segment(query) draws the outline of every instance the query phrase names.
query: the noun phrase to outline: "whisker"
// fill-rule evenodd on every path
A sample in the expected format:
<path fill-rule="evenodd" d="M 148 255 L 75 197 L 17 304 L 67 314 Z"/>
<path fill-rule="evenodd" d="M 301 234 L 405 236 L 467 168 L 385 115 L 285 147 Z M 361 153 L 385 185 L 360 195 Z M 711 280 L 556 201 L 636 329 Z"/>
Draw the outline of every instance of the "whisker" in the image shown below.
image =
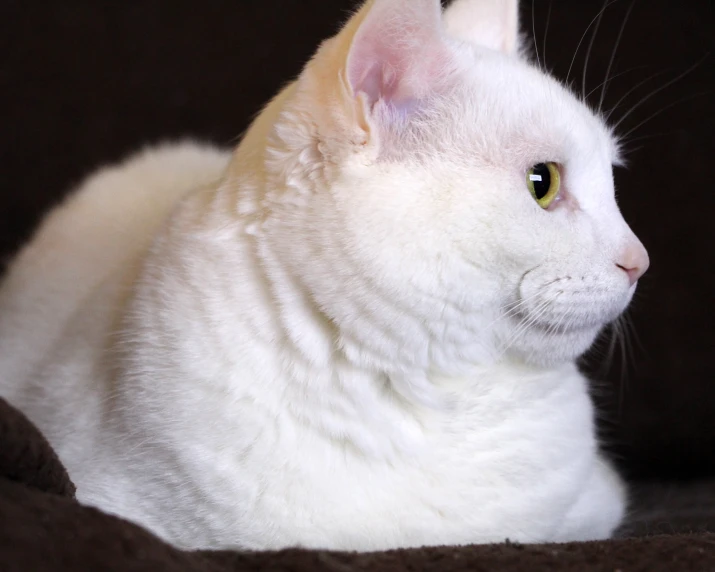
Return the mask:
<path fill-rule="evenodd" d="M 666 73 L 666 70 L 662 70 L 649 76 L 643 80 L 639 82 L 627 91 L 614 105 L 607 113 L 604 118 L 605 122 L 609 120 L 613 113 L 625 100 L 631 94 L 635 91 L 640 87 L 651 80 Z"/>
<path fill-rule="evenodd" d="M 612 323 L 613 329 L 613 342 L 612 344 L 614 351 L 616 347 L 621 347 L 622 345 L 621 339 L 622 335 L 621 315 Z M 622 374 L 618 387 L 618 393 L 619 411 L 622 411 L 625 394 L 623 377 Z M 623 366 L 623 361 L 621 357 L 621 369 Z M 610 370 L 613 364 L 609 368 Z M 613 358 L 612 354 L 611 358 Z"/>
<path fill-rule="evenodd" d="M 612 127 L 613 130 L 617 129 L 619 125 L 638 108 L 652 97 L 686 76 L 696 69 L 710 54 L 706 54 L 706 55 L 685 71 L 644 97 L 627 111 Z"/>
<path fill-rule="evenodd" d="M 554 283 L 556 280 L 545 283 L 539 287 L 539 289 L 526 298 L 521 298 L 515 302 L 510 303 L 505 306 L 505 308 L 517 309 L 522 306 L 526 303 L 531 301 L 535 298 L 543 294 L 544 289 Z"/>
<path fill-rule="evenodd" d="M 557 320 L 556 322 L 549 325 L 543 335 L 544 340 L 554 333 L 558 328 L 561 320 Z M 538 348 L 534 346 L 529 353 L 528 357 L 528 361 L 532 361 L 531 360 Z"/>
<path fill-rule="evenodd" d="M 569 310 L 566 314 L 558 319 L 547 328 L 544 337 L 546 338 L 556 333 L 564 324 L 567 319 L 573 319 L 573 311 Z M 533 357 L 534 352 L 535 348 L 529 353 L 529 358 Z"/>
<path fill-rule="evenodd" d="M 625 133 L 622 137 L 627 137 L 642 126 L 662 113 L 675 106 L 699 97 L 706 95 L 711 95 L 713 92 L 699 92 L 701 93 L 692 94 L 669 104 L 663 107 L 657 111 L 652 114 Z"/>
<path fill-rule="evenodd" d="M 508 351 L 524 332 L 528 331 L 531 326 L 538 321 L 540 317 L 548 311 L 550 305 L 553 303 L 560 293 L 557 293 L 553 299 L 546 300 L 539 304 L 535 310 L 526 319 L 522 321 L 517 329 L 512 334 L 506 342 L 500 356 L 501 357 Z"/>
<path fill-rule="evenodd" d="M 619 341 L 620 335 L 620 327 L 619 318 L 611 324 L 611 339 L 609 344 L 609 348 L 608 352 L 607 359 L 606 371 L 604 373 L 604 377 L 607 373 L 612 367 L 615 354 Z"/>
<path fill-rule="evenodd" d="M 527 316 L 520 321 L 516 328 L 503 343 L 503 348 L 499 355 L 499 360 L 514 343 L 522 332 L 524 330 L 528 328 L 528 323 L 533 318 Z M 536 309 L 539 313 L 548 305 L 546 302 L 542 302 Z"/>
<path fill-rule="evenodd" d="M 556 333 L 560 329 L 567 331 L 578 316 L 576 312 L 572 309 L 569 309 L 565 314 L 561 316 L 547 328 L 544 337 L 550 336 Z M 533 355 L 533 350 L 528 354 L 530 359 Z"/>
<path fill-rule="evenodd" d="M 544 290 L 542 289 L 549 285 L 547 284 L 528 297 L 520 299 L 516 301 L 505 305 L 500 311 L 502 312 L 483 329 L 486 331 L 491 331 L 494 326 L 500 322 L 512 317 L 517 314 L 530 302 L 542 294 Z M 517 327 L 529 316 L 527 315 L 518 323 Z"/>
<path fill-rule="evenodd" d="M 626 139 L 620 138 L 619 143 L 619 151 L 621 155 L 625 157 L 633 154 L 648 146 L 646 145 L 642 145 L 631 147 L 632 144 L 637 142 L 665 136 L 673 136 L 677 131 L 669 131 L 643 135 L 636 137 L 631 137 Z"/>
<path fill-rule="evenodd" d="M 605 353 L 603 357 L 603 361 L 596 374 L 601 378 L 605 377 L 612 366 L 613 359 L 617 342 L 617 324 L 618 320 L 614 321 L 607 325 L 607 331 L 604 335 L 608 340 L 608 345 Z"/>
<path fill-rule="evenodd" d="M 615 79 L 633 71 L 640 69 L 644 69 L 650 66 L 639 66 L 633 67 L 615 74 L 599 84 L 593 88 L 586 94 L 585 99 L 587 99 L 594 93 L 601 88 L 610 83 Z"/>
<path fill-rule="evenodd" d="M 636 153 L 640 151 L 645 148 L 646 148 L 646 145 L 641 145 L 636 147 L 627 149 L 625 154 L 631 155 Z"/>
<path fill-rule="evenodd" d="M 637 330 L 634 325 L 628 314 L 624 314 L 624 324 L 628 330 L 629 334 L 637 347 L 641 352 L 645 352 L 645 349 L 638 335 Z M 635 358 L 635 353 L 633 357 Z"/>
<path fill-rule="evenodd" d="M 625 321 L 628 328 L 630 332 L 631 338 L 635 343 L 636 347 L 642 352 L 646 351 L 644 346 L 638 334 L 638 332 L 629 316 L 627 316 Z"/>
<path fill-rule="evenodd" d="M 543 69 L 539 55 L 538 44 L 537 44 L 535 24 L 535 4 L 536 0 L 532 0 L 531 12 L 532 24 L 532 31 L 534 48 L 536 53 L 537 61 L 539 68 Z"/>
<path fill-rule="evenodd" d="M 571 311 L 570 314 L 571 314 L 569 319 L 569 313 L 566 314 L 568 321 L 565 321 L 565 324 L 561 324 L 561 326 L 565 326 L 565 330 L 569 330 L 573 324 L 576 319 L 578 318 L 578 314 L 575 312 Z"/>
<path fill-rule="evenodd" d="M 523 325 L 523 326 L 515 337 L 515 340 L 522 335 L 532 327 L 548 310 L 553 300 L 549 300 L 541 307 L 538 313 L 534 313 Z"/>
<path fill-rule="evenodd" d="M 505 306 L 509 309 L 514 309 L 518 308 L 527 302 L 531 300 L 537 296 L 541 294 L 541 288 L 526 298 L 521 298 L 515 302 L 510 303 Z"/>
<path fill-rule="evenodd" d="M 621 25 L 607 68 L 605 77 L 606 79 L 603 84 L 599 101 L 598 112 L 600 114 L 605 97 L 608 80 L 615 58 L 619 46 L 627 23 L 637 0 L 632 0 L 628 8 Z"/>
<path fill-rule="evenodd" d="M 539 304 L 535 310 L 529 314 L 522 320 L 509 340 L 514 341 L 525 331 L 539 319 L 546 311 L 551 302 L 550 300 L 545 300 Z"/>
<path fill-rule="evenodd" d="M 587 27 L 578 43 L 569 67 L 566 78 L 565 83 L 568 84 L 569 78 L 577 55 L 581 45 L 591 27 L 601 15 L 604 10 L 609 6 L 619 0 L 611 0 L 606 2 L 599 12 L 591 21 Z"/>
<path fill-rule="evenodd" d="M 622 136 L 620 139 L 620 143 L 626 145 L 637 142 L 642 140 L 646 140 L 667 135 L 672 135 L 676 132 L 672 131 L 670 132 L 662 132 L 644 135 L 627 139 L 624 139 Z"/>
<path fill-rule="evenodd" d="M 511 317 L 519 312 L 524 306 L 535 298 L 541 295 L 543 287 L 526 298 L 519 299 L 515 302 L 507 304 L 502 310 L 504 313 L 491 322 L 486 328 L 488 329 L 500 321 Z"/>
<path fill-rule="evenodd" d="M 605 0 L 603 8 L 600 12 L 597 19 L 595 27 L 590 39 L 585 58 L 582 76 L 582 96 L 583 98 L 586 91 L 586 86 L 587 70 L 590 57 L 595 40 L 597 36 L 598 32 L 603 16 L 605 12 L 605 9 L 608 4 L 608 0 Z"/>
<path fill-rule="evenodd" d="M 553 0 L 549 0 L 549 4 L 546 22 L 544 34 L 542 52 L 542 56 L 544 63 L 544 67 L 546 67 L 546 55 L 547 37 L 549 29 L 552 12 L 553 4 Z"/>
<path fill-rule="evenodd" d="M 619 319 L 619 325 L 621 356 L 620 387 L 620 409 L 623 410 L 625 400 L 625 396 L 628 386 L 628 367 L 629 363 L 628 359 L 627 342 L 625 331 L 622 326 L 622 323 Z"/>

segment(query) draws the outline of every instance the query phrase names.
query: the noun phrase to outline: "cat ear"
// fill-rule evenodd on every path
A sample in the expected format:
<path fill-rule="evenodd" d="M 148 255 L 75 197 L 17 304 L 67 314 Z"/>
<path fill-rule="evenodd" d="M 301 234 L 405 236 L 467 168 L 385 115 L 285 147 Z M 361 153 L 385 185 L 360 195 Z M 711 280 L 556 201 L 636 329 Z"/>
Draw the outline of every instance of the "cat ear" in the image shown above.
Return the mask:
<path fill-rule="evenodd" d="M 454 0 L 446 9 L 444 13 L 444 23 L 447 34 L 455 38 L 480 46 L 503 52 L 512 55 L 517 53 L 519 49 L 519 0 Z"/>
<path fill-rule="evenodd" d="M 398 117 L 404 117 L 418 102 L 438 89 L 447 70 L 452 56 L 442 36 L 442 16 L 439 0 L 374 0 L 368 2 L 356 17 L 358 26 L 351 41 L 344 70 L 350 97 L 361 101 L 368 114 L 379 104 L 383 105 Z"/>

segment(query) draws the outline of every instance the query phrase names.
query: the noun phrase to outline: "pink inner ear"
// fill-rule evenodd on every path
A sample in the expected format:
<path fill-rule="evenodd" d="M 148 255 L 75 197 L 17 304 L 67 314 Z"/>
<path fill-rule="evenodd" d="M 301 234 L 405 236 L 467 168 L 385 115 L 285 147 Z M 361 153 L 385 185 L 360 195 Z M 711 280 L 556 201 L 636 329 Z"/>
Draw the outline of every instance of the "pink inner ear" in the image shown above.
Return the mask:
<path fill-rule="evenodd" d="M 376 0 L 354 37 L 348 58 L 347 76 L 354 95 L 365 94 L 370 110 L 379 101 L 384 101 L 401 113 L 408 113 L 415 101 L 424 97 L 437 88 L 448 62 L 448 52 L 440 34 L 441 16 L 440 3 L 436 0 Z"/>

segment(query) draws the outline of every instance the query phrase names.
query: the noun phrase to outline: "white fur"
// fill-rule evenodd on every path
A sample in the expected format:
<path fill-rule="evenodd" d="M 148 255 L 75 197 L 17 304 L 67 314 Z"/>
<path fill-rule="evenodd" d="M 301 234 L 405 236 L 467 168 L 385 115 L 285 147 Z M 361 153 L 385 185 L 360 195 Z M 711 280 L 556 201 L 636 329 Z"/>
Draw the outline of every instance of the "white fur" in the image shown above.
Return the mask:
<path fill-rule="evenodd" d="M 481 46 L 502 51 L 509 54 L 516 54 L 519 49 L 519 13 L 518 0 L 454 0 L 444 15 L 444 26 L 448 35 Z"/>
<path fill-rule="evenodd" d="M 626 494 L 619 478 L 598 451 L 586 381 L 573 363 L 606 324 L 626 308 L 635 287 L 621 267 L 644 271 L 648 257 L 616 209 L 611 171 L 618 150 L 607 127 L 559 84 L 509 52 L 485 48 L 477 36 L 447 38 L 441 29 L 437 0 L 374 0 L 363 7 L 336 38 L 324 43 L 303 74 L 265 109 L 233 155 L 190 143 L 147 150 L 120 165 L 100 171 L 50 215 L 14 263 L 0 290 L 0 380 L 3 395 L 30 415 L 49 438 L 68 467 L 82 501 L 139 522 L 180 547 L 269 549 L 293 545 L 361 550 L 510 540 L 530 542 L 607 538 L 622 518 Z M 542 210 L 526 190 L 525 171 L 540 161 L 556 161 L 563 167 L 563 192 L 554 209 Z M 489 0 L 472 0 L 475 30 L 507 25 Z"/>

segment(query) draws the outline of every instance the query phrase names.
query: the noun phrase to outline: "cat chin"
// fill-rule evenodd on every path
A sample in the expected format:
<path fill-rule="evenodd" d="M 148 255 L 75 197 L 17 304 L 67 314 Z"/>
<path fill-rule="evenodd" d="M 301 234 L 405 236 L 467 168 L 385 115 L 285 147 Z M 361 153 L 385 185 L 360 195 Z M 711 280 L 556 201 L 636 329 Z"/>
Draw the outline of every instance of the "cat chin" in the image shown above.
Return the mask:
<path fill-rule="evenodd" d="M 541 367 L 551 367 L 574 361 L 586 353 L 595 341 L 603 328 L 602 325 L 572 329 L 568 331 L 554 332 L 545 330 L 541 328 L 533 328 L 517 343 L 508 350 L 507 354 L 523 362 Z"/>

